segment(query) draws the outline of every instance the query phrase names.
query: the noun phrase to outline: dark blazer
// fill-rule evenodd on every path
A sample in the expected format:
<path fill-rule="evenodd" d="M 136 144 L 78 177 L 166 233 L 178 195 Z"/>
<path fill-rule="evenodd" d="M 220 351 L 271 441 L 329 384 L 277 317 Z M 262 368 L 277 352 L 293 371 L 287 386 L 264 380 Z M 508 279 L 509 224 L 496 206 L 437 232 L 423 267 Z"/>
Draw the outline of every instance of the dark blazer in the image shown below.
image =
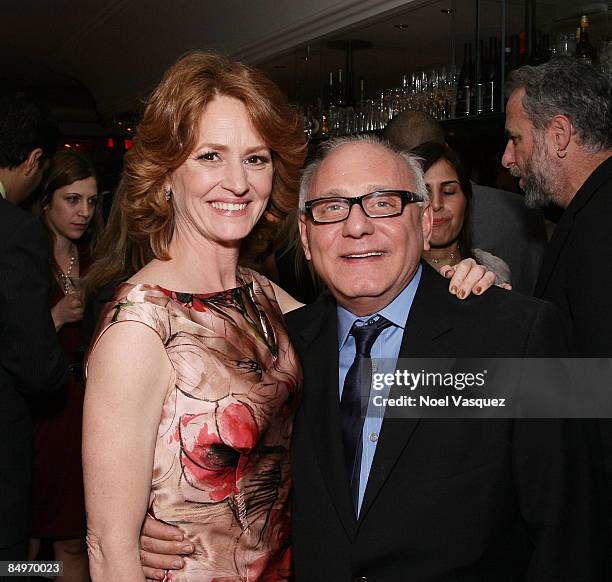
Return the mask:
<path fill-rule="evenodd" d="M 48 258 L 48 241 L 44 227 L 37 219 L 0 197 L 0 305 L 0 548 L 11 546 L 28 537 L 31 463 L 31 423 L 25 398 L 58 389 L 64 383 L 67 367 L 57 337 L 48 306 L 49 265 Z"/>
<path fill-rule="evenodd" d="M 576 194 L 564 212 L 548 245 L 534 295 L 550 301 L 558 306 L 569 322 L 571 329 L 571 350 L 575 356 L 612 358 L 612 156 L 593 172 Z M 609 521 L 612 528 L 612 420 L 607 419 L 600 422 L 604 449 L 607 484 Z"/>
<path fill-rule="evenodd" d="M 492 253 L 505 261 L 511 267 L 513 290 L 531 295 L 535 286 L 547 242 L 543 217 L 541 213 L 526 207 L 523 197 L 517 194 L 494 188 L 472 184 L 473 193 L 472 204 L 472 220 L 473 246 Z"/>
<path fill-rule="evenodd" d="M 316 303 L 287 314 L 291 337 L 301 357 L 305 376 L 304 399 L 296 419 L 292 452 L 294 480 L 294 510 L 293 527 L 296 582 L 403 582 L 604 581 L 603 521 L 600 503 L 602 471 L 598 461 L 597 429 L 589 423 L 551 420 L 496 420 L 384 419 L 359 521 L 355 521 L 344 468 L 338 398 L 338 345 L 335 301 L 327 294 Z M 566 348 L 560 317 L 551 304 L 494 288 L 483 295 L 461 302 L 447 292 L 447 282 L 424 264 L 422 277 L 407 323 L 399 357 L 535 356 L 564 355 Z"/>
<path fill-rule="evenodd" d="M 588 357 L 612 357 L 612 156 L 595 170 L 582 186 L 564 212 L 547 247 L 534 295 L 552 302 L 563 312 L 571 324 L 571 346 L 573 354 Z"/>

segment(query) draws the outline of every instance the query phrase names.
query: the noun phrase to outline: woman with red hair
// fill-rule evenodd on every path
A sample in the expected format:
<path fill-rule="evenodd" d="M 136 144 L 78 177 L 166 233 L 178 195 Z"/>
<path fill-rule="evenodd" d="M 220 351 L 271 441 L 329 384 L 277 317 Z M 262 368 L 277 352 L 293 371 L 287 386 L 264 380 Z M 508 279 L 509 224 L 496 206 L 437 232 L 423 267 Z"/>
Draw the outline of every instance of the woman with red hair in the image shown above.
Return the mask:
<path fill-rule="evenodd" d="M 144 581 L 139 552 L 139 533 L 145 514 L 179 527 L 196 549 L 185 561 L 184 569 L 171 575 L 173 581 L 286 580 L 290 575 L 289 530 L 289 446 L 293 417 L 301 386 L 301 370 L 282 321 L 286 297 L 264 277 L 237 264 L 243 241 L 272 226 L 296 203 L 297 177 L 307 149 L 300 118 L 275 85 L 257 70 L 214 54 L 197 52 L 186 55 L 170 68 L 149 99 L 132 148 L 126 155 L 124 175 L 117 194 L 111 229 L 102 242 L 110 252 L 95 265 L 91 277 L 106 281 L 124 272 L 129 261 L 146 264 L 119 287 L 102 314 L 88 360 L 83 447 L 91 578 L 95 580 Z"/>

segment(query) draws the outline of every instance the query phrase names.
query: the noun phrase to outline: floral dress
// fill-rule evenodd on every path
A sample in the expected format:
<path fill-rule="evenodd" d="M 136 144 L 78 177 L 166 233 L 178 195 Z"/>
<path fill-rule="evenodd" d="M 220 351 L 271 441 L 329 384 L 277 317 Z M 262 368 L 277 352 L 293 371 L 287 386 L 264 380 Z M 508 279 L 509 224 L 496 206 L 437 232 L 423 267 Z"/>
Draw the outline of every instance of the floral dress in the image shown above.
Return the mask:
<path fill-rule="evenodd" d="M 195 545 L 195 552 L 187 558 L 184 570 L 167 573 L 167 581 L 179 582 L 283 581 L 290 578 L 290 477 L 289 448 L 293 419 L 301 389 L 301 371 L 296 354 L 290 343 L 270 281 L 250 270 L 238 268 L 240 287 L 212 294 L 189 294 L 170 291 L 155 285 L 125 283 L 118 288 L 114 299 L 103 311 L 95 338 L 99 338 L 108 327 L 123 321 L 138 321 L 150 327 L 159 335 L 174 370 L 174 382 L 165 397 L 155 449 L 149 512 L 155 518 L 179 527 Z"/>

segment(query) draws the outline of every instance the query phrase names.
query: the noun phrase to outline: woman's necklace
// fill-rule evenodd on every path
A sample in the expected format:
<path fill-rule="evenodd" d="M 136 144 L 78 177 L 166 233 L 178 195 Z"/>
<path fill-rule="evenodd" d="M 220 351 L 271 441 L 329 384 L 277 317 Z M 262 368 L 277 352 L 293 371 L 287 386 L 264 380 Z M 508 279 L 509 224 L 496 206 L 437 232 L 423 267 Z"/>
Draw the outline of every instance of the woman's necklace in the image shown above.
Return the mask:
<path fill-rule="evenodd" d="M 432 258 L 431 260 L 433 264 L 439 264 L 440 262 L 449 261 L 452 263 L 456 257 L 457 256 L 455 251 L 450 251 L 449 255 L 446 257 Z"/>
<path fill-rule="evenodd" d="M 63 290 L 66 295 L 75 290 L 74 284 L 71 278 L 70 279 L 73 269 L 74 265 L 77 263 L 78 257 L 76 254 L 70 256 L 70 260 L 68 268 L 65 273 L 60 270 L 60 274 Z"/>

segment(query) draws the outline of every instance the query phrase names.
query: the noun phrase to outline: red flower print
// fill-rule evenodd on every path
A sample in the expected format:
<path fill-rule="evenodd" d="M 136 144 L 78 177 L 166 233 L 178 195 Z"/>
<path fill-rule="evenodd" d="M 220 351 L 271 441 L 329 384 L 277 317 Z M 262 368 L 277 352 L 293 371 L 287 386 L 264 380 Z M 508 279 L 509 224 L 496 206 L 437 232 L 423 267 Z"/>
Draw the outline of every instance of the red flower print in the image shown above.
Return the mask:
<path fill-rule="evenodd" d="M 221 413 L 217 412 L 217 421 L 221 438 L 227 444 L 242 453 L 246 453 L 253 449 L 256 443 L 258 436 L 258 429 L 252 412 L 247 406 L 241 403 L 233 402 L 225 407 Z"/>
<path fill-rule="evenodd" d="M 257 443 L 259 432 L 253 413 L 247 405 L 228 399 L 219 403 L 213 413 L 185 414 L 180 418 L 179 429 L 181 456 L 185 478 L 192 486 L 205 493 L 210 501 L 218 502 L 238 493 L 238 483 L 247 470 L 248 456 Z"/>

